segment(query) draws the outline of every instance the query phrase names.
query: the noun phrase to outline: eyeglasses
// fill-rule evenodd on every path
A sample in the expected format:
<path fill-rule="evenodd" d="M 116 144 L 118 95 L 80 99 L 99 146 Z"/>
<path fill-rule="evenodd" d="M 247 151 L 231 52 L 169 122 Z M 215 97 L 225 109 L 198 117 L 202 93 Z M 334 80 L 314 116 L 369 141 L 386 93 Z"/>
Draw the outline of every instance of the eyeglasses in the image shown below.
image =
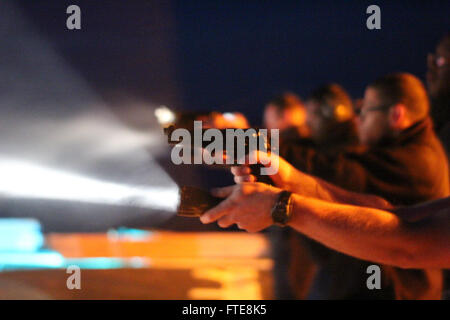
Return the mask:
<path fill-rule="evenodd" d="M 358 111 L 358 115 L 360 119 L 364 119 L 368 112 L 381 111 L 385 112 L 389 110 L 392 105 L 390 104 L 386 104 L 388 105 L 383 105 L 375 107 L 367 108 L 362 108 Z"/>

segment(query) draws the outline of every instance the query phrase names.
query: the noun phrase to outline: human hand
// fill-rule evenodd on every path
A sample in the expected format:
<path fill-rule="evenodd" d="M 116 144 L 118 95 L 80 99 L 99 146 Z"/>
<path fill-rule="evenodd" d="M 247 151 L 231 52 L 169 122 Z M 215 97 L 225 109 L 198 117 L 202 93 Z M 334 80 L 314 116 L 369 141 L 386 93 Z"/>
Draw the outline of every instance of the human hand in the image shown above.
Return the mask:
<path fill-rule="evenodd" d="M 211 223 L 217 221 L 220 227 L 225 228 L 235 224 L 241 229 L 251 232 L 258 232 L 272 225 L 273 221 L 271 215 L 271 211 L 281 190 L 269 185 L 261 183 L 244 183 L 216 189 L 212 191 L 213 196 L 225 198 L 220 204 L 206 212 L 200 217 L 201 223 Z"/>

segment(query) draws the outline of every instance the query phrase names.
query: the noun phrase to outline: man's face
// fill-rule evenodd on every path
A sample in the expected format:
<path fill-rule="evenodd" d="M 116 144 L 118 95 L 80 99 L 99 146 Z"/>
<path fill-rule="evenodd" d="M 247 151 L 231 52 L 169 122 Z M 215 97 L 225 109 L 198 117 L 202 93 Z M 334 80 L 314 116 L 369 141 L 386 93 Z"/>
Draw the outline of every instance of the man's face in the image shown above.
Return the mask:
<path fill-rule="evenodd" d="M 442 41 L 437 46 L 435 54 L 429 54 L 427 60 L 427 68 L 428 66 L 426 77 L 429 93 L 431 97 L 436 97 L 443 94 L 450 92 L 450 37 Z"/>
<path fill-rule="evenodd" d="M 308 100 L 305 105 L 306 105 L 307 115 L 307 121 L 306 119 L 307 124 L 310 129 L 311 135 L 314 139 L 320 139 L 327 134 L 326 129 L 326 121 L 323 117 L 321 111 L 321 107 L 319 103 L 313 100 Z"/>
<path fill-rule="evenodd" d="M 384 105 L 380 98 L 376 89 L 368 87 L 365 92 L 363 105 L 358 119 L 358 134 L 360 142 L 365 145 L 375 145 L 388 135 L 390 131 L 388 111 L 378 110 L 373 110 Z"/>

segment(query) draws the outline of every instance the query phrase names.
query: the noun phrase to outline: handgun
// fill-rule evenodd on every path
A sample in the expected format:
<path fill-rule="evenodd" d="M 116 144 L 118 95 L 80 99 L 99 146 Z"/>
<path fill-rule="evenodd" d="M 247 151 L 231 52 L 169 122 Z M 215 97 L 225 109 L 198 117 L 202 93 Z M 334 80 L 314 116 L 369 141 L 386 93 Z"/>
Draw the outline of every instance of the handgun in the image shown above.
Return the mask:
<path fill-rule="evenodd" d="M 190 217 L 199 217 L 205 212 L 219 204 L 224 199 L 212 196 L 209 192 L 196 187 L 188 186 L 184 186 L 180 188 L 179 195 L 179 202 L 177 210 L 177 215 L 181 216 Z"/>
<path fill-rule="evenodd" d="M 182 128 L 172 125 L 164 128 L 164 133 L 167 137 L 169 145 L 182 145 L 187 143 L 182 139 L 177 139 L 172 136 L 173 132 L 177 129 L 184 129 L 188 131 L 191 138 L 189 140 L 191 153 L 191 157 L 195 156 L 194 153 L 199 151 L 194 149 L 197 148 L 204 149 L 213 142 L 211 141 L 203 139 L 206 131 L 212 129 L 216 130 L 220 132 L 219 136 L 221 139 L 222 150 L 215 150 L 222 153 L 223 157 L 223 163 L 215 163 L 214 165 L 236 166 L 243 165 L 243 163 L 239 163 L 239 157 L 247 155 L 252 151 L 252 147 L 265 152 L 273 152 L 274 148 L 271 144 L 270 132 L 266 130 L 263 132 L 256 128 L 241 129 L 227 128 L 228 129 L 202 128 L 201 131 L 197 131 L 191 128 Z M 202 136 L 201 145 L 195 145 L 195 140 L 194 138 L 196 134 Z M 240 142 L 244 144 L 240 146 L 243 148 L 243 154 L 239 154 L 238 150 Z M 227 130 L 241 130 L 235 132 L 231 138 Z M 228 149 L 230 143 L 232 144 L 232 148 Z M 244 137 L 238 137 L 241 133 Z M 230 139 L 234 139 L 231 142 Z M 227 152 L 227 150 L 232 152 Z"/>
<path fill-rule="evenodd" d="M 194 158 L 195 147 L 202 149 L 207 147 L 212 141 L 205 141 L 203 138 L 206 130 L 213 129 L 220 131 L 220 136 L 223 140 L 222 143 L 223 149 L 217 151 L 222 153 L 223 159 L 227 158 L 229 160 L 221 164 L 213 164 L 214 166 L 225 167 L 244 165 L 238 162 L 239 153 L 238 155 L 237 136 L 233 142 L 232 156 L 231 154 L 232 161 L 230 161 L 230 154 L 227 154 L 227 129 L 201 128 L 201 130 L 195 130 L 194 121 L 198 121 L 199 117 L 205 117 L 205 114 L 191 113 L 186 114 L 175 114 L 171 123 L 167 123 L 163 129 L 164 133 L 167 137 L 168 144 L 173 146 L 187 143 L 181 139 L 175 139 L 172 135 L 176 129 L 183 129 L 187 130 L 191 138 L 189 140 L 191 153 L 190 157 Z M 177 211 L 177 215 L 188 217 L 199 217 L 205 212 L 219 204 L 223 199 L 212 196 L 209 192 L 195 187 L 187 186 L 181 186 L 179 193 L 179 202 Z M 253 131 L 246 131 L 251 134 L 239 140 L 244 143 L 244 155 L 249 154 L 251 146 L 250 138 L 256 139 L 256 144 L 252 144 L 259 150 L 263 149 L 266 152 L 274 149 L 271 143 L 270 132 L 266 131 L 262 135 L 259 129 L 253 127 Z M 268 183 L 272 183 L 268 176 L 263 176 L 259 174 L 260 170 L 263 165 L 257 163 L 249 165 L 253 175 L 257 176 L 257 181 Z M 193 138 L 196 133 L 200 133 L 202 138 L 200 146 L 196 146 Z M 241 133 L 245 134 L 246 129 L 242 129 Z M 228 129 L 236 130 L 233 127 Z"/>

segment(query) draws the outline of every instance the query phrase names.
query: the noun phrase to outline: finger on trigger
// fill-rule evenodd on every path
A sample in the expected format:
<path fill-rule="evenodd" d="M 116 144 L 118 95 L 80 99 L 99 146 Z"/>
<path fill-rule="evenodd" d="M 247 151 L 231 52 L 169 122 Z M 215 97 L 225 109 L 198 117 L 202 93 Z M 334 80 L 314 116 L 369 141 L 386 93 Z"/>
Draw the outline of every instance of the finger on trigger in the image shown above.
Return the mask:
<path fill-rule="evenodd" d="M 227 199 L 223 200 L 223 201 L 213 208 L 204 213 L 200 218 L 201 222 L 205 224 L 213 222 L 221 218 L 227 214 L 232 210 L 233 205 L 231 201 Z"/>

